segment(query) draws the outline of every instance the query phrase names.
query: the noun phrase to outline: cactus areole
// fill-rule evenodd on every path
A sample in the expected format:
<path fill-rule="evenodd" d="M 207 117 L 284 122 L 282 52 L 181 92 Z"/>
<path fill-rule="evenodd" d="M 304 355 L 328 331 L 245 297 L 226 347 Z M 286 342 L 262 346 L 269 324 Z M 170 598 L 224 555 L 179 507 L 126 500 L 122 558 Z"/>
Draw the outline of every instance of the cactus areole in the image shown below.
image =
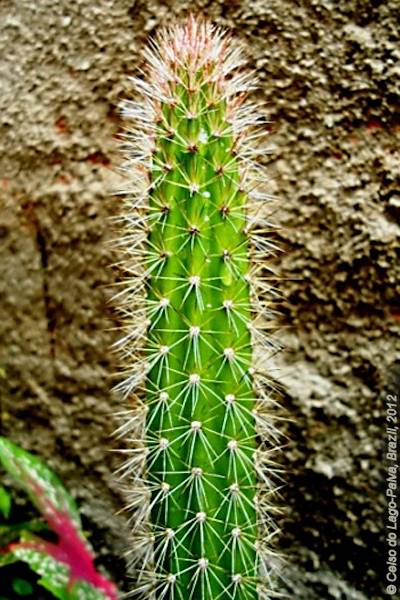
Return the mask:
<path fill-rule="evenodd" d="M 242 70 L 242 51 L 223 32 L 206 22 L 190 17 L 184 24 L 163 31 L 146 52 L 147 64 L 143 78 L 133 79 L 136 100 L 124 102 L 123 111 L 127 122 L 125 167 L 132 181 L 126 197 L 125 232 L 122 241 L 127 275 L 119 296 L 127 327 L 120 344 L 124 349 L 126 378 L 119 387 L 134 405 L 120 431 L 131 441 L 131 451 L 123 469 L 133 516 L 133 560 L 138 569 L 136 592 L 141 597 L 171 600 L 251 600 L 268 597 L 269 564 L 264 551 L 274 527 L 265 511 L 271 486 L 266 461 L 255 435 L 265 436 L 263 443 L 276 432 L 268 415 L 269 398 L 263 367 L 256 364 L 257 346 L 270 347 L 265 322 L 268 279 L 260 270 L 260 262 L 274 250 L 264 234 L 269 227 L 265 213 L 267 195 L 262 189 L 265 179 L 258 163 L 263 118 L 246 96 L 253 83 L 252 76 Z"/>

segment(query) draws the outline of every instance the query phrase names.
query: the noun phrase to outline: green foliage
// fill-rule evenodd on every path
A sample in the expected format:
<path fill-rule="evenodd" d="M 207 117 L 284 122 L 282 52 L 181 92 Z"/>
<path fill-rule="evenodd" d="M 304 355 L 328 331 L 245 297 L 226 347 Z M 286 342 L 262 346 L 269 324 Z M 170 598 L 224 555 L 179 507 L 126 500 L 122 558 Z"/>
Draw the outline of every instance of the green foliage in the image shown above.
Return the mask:
<path fill-rule="evenodd" d="M 12 500 L 11 499 L 11 494 L 2 486 L 0 486 L 0 512 L 5 519 L 7 519 L 8 518 L 10 513 Z"/>
<path fill-rule="evenodd" d="M 2 507 L 0 521 L 0 567 L 2 567 L 0 574 L 0 593 L 6 590 L 8 594 L 12 594 L 12 598 L 24 596 L 31 598 L 37 598 L 40 594 L 40 589 L 37 583 L 37 577 L 32 571 L 28 571 L 26 577 L 22 578 L 15 575 L 16 571 L 16 566 L 21 564 L 22 559 L 18 554 L 17 550 L 11 551 L 10 543 L 29 539 L 35 532 L 39 532 L 48 529 L 45 523 L 37 519 L 16 523 L 14 522 L 12 496 L 10 492 L 5 487 L 0 487 L 0 498 Z M 11 600 L 2 595 L 0 600 Z M 20 572 L 21 568 L 17 570 Z"/>
<path fill-rule="evenodd" d="M 2 437 L 0 440 L 0 461 L 8 473 L 15 481 L 29 496 L 33 504 L 37 507 L 39 511 L 43 512 L 46 500 L 50 501 L 57 511 L 66 512 L 79 529 L 81 528 L 81 522 L 79 512 L 73 499 L 68 493 L 62 485 L 58 477 L 40 459 L 23 449 L 6 438 Z"/>
<path fill-rule="evenodd" d="M 1 512 L 6 522 L 0 525 L 0 567 L 5 567 L 18 562 L 26 563 L 39 577 L 33 590 L 31 582 L 13 576 L 11 588 L 19 596 L 31 596 L 37 584 L 49 591 L 53 596 L 62 600 L 116 600 L 117 596 L 113 585 L 95 571 L 82 531 L 80 517 L 74 501 L 64 488 L 56 475 L 41 461 L 6 438 L 0 438 L 0 462 L 17 483 L 29 496 L 32 502 L 41 512 L 49 525 L 59 537 L 57 544 L 36 537 L 35 533 L 45 527 L 43 523 L 36 520 L 20 523 L 7 522 L 11 512 L 11 494 L 4 488 L 0 487 Z"/>
<path fill-rule="evenodd" d="M 33 587 L 30 582 L 24 579 L 17 577 L 13 579 L 12 586 L 13 590 L 17 595 L 22 596 L 27 596 L 31 595 L 33 591 Z"/>
<path fill-rule="evenodd" d="M 11 554 L 11 560 L 25 562 L 34 572 L 40 576 L 37 583 L 50 592 L 56 598 L 60 600 L 104 600 L 104 595 L 90 585 L 83 581 L 77 582 L 71 587 L 69 585 L 69 571 L 67 567 L 47 554 L 33 550 L 21 548 L 16 548 Z"/>

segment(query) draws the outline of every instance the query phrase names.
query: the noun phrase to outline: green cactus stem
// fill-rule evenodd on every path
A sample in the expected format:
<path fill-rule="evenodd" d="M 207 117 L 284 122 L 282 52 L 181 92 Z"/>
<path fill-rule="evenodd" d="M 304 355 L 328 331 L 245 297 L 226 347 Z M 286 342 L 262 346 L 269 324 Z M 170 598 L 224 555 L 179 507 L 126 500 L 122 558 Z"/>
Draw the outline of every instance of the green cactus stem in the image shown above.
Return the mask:
<path fill-rule="evenodd" d="M 253 77 L 242 70 L 242 52 L 225 34 L 206 22 L 190 17 L 185 24 L 162 32 L 146 54 L 147 70 L 145 78 L 132 80 L 141 99 L 124 103 L 124 112 L 128 122 L 126 171 L 132 176 L 132 192 L 127 194 L 123 243 L 127 273 L 120 296 L 127 332 L 121 343 L 125 350 L 126 380 L 119 386 L 126 396 L 134 399 L 134 407 L 121 431 L 131 437 L 132 449 L 124 468 L 131 506 L 134 510 L 134 559 L 142 567 L 136 590 L 146 598 L 173 600 L 252 600 L 269 597 L 265 580 L 270 568 L 265 556 L 266 539 L 275 531 L 265 507 L 272 489 L 266 457 L 255 436 L 274 437 L 276 432 L 268 411 L 271 401 L 265 386 L 268 380 L 256 363 L 256 347 L 270 347 L 272 342 L 265 332 L 266 303 L 260 298 L 270 291 L 268 280 L 260 273 L 260 264 L 274 249 L 264 234 L 269 227 L 264 208 L 268 196 L 261 187 L 265 179 L 256 160 L 260 150 L 262 116 L 246 98 Z"/>

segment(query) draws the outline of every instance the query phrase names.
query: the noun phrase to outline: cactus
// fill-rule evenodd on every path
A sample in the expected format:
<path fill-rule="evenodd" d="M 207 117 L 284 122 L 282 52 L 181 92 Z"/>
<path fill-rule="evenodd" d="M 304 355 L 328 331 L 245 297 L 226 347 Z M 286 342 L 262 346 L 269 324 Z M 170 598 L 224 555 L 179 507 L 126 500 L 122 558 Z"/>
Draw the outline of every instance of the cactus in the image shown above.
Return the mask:
<path fill-rule="evenodd" d="M 274 345 L 267 331 L 268 299 L 273 291 L 261 263 L 275 248 L 266 234 L 270 228 L 265 208 L 269 198 L 262 186 L 266 179 L 256 159 L 263 149 L 263 118 L 257 106 L 245 99 L 255 80 L 243 68 L 242 50 L 221 30 L 204 21 L 189 17 L 185 23 L 162 31 L 146 52 L 147 70 L 143 78 L 131 78 L 139 99 L 124 102 L 123 112 L 128 124 L 125 139 L 125 170 L 131 178 L 123 219 L 125 232 L 120 239 L 126 272 L 118 298 L 124 318 L 124 336 L 118 344 L 123 350 L 126 378 L 118 387 L 133 404 L 118 432 L 132 443 L 122 470 L 133 515 L 133 562 L 142 569 L 137 579 L 136 594 L 164 600 L 252 600 L 271 597 L 269 574 L 274 555 L 268 544 L 275 531 L 269 508 L 273 465 L 265 448 L 277 439 L 265 366 L 265 351 Z"/>

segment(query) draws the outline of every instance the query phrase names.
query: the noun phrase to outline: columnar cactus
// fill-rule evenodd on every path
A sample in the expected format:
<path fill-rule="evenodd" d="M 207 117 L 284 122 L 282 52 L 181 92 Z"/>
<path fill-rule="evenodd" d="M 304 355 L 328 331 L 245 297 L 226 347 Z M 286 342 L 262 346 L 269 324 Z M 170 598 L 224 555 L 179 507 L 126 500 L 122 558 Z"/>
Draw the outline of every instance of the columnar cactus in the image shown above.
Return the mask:
<path fill-rule="evenodd" d="M 263 120 L 256 106 L 245 99 L 254 78 L 242 70 L 242 52 L 225 34 L 208 23 L 191 17 L 185 23 L 162 32 L 146 53 L 147 68 L 143 79 L 132 79 L 140 99 L 123 103 L 128 126 L 126 137 L 126 171 L 132 178 L 123 218 L 126 232 L 121 241 L 125 254 L 125 267 L 128 273 L 119 296 L 126 319 L 126 334 L 120 344 L 125 350 L 126 379 L 119 387 L 134 403 L 120 432 L 130 436 L 132 446 L 124 470 L 132 510 L 134 536 L 133 559 L 142 566 L 136 591 L 146 598 L 174 600 L 250 600 L 271 595 L 265 583 L 273 556 L 266 548 L 275 530 L 269 509 L 271 463 L 265 449 L 267 441 L 276 437 L 264 368 L 256 365 L 257 347 L 262 346 L 261 363 L 265 361 L 265 350 L 273 345 L 266 332 L 267 293 L 271 291 L 261 260 L 274 250 L 266 235 L 269 225 L 264 209 L 268 197 L 262 188 L 265 178 L 256 161 L 263 133 L 260 127 Z M 256 436 L 263 436 L 262 449 Z"/>

